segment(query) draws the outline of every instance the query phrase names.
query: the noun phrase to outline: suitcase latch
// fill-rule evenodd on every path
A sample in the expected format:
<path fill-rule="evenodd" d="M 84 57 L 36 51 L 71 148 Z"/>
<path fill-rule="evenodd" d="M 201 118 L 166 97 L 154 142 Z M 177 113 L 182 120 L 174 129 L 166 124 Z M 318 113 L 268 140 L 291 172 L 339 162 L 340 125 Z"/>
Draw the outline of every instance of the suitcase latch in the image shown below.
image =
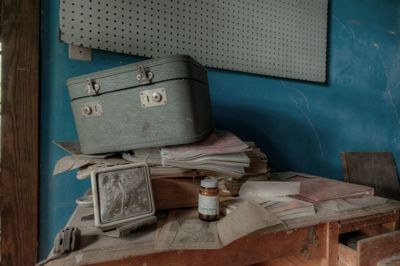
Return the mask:
<path fill-rule="evenodd" d="M 91 79 L 87 79 L 86 91 L 88 95 L 95 95 L 99 94 L 100 88 L 100 86 L 95 80 Z"/>
<path fill-rule="evenodd" d="M 102 116 L 103 114 L 103 110 L 102 103 L 99 101 L 91 101 L 93 102 L 88 102 L 81 104 L 80 108 L 82 117 L 86 118 Z"/>
<path fill-rule="evenodd" d="M 153 77 L 153 73 L 149 71 L 150 72 L 146 72 L 144 65 L 140 64 L 138 67 L 139 73 L 136 77 L 140 84 L 146 84 L 150 83 Z"/>
<path fill-rule="evenodd" d="M 155 88 L 157 89 L 145 90 L 140 92 L 140 97 L 142 108 L 146 108 L 151 107 L 165 105 L 167 104 L 167 98 L 166 89 L 164 88 Z"/>

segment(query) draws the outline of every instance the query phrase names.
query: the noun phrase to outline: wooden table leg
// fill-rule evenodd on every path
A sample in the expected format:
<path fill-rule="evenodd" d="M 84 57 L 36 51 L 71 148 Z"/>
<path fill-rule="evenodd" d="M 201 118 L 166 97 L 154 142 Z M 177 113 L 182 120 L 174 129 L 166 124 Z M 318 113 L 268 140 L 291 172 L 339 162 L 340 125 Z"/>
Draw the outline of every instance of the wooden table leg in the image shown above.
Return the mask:
<path fill-rule="evenodd" d="M 399 230 L 400 228 L 400 210 L 396 210 L 395 213 L 396 218 L 395 219 L 394 225 L 393 228 L 394 226 L 393 230 Z"/>
<path fill-rule="evenodd" d="M 381 225 L 391 231 L 395 231 L 400 229 L 400 210 L 395 210 L 394 213 L 394 219 L 391 219 L 393 220 L 387 223 L 383 224 Z"/>
<path fill-rule="evenodd" d="M 337 266 L 338 264 L 339 242 L 339 227 L 337 222 L 329 222 L 331 223 L 326 223 L 326 256 L 327 257 L 322 260 L 322 265 L 325 266 Z"/>

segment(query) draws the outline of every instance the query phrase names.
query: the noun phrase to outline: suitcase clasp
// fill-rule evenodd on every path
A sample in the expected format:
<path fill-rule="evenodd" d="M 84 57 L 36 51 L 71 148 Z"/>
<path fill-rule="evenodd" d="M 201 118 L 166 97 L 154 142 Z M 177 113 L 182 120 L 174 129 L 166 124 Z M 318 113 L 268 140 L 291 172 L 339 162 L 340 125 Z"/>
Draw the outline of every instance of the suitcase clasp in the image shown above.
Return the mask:
<path fill-rule="evenodd" d="M 100 86 L 95 80 L 91 79 L 87 79 L 86 91 L 88 95 L 91 95 L 95 94 L 95 95 L 99 94 Z"/>
<path fill-rule="evenodd" d="M 146 84 L 150 83 L 153 77 L 153 73 L 149 71 L 150 72 L 146 72 L 144 65 L 140 64 L 138 67 L 139 73 L 136 77 L 140 84 Z"/>
<path fill-rule="evenodd" d="M 103 110 L 102 103 L 99 101 L 90 101 L 92 102 L 88 102 L 81 104 L 80 108 L 82 117 L 86 118 L 102 116 L 103 114 Z"/>
<path fill-rule="evenodd" d="M 140 91 L 140 97 L 142 108 L 146 108 L 156 106 L 166 105 L 167 103 L 167 98 L 166 89 L 164 88 L 155 88 L 157 89 L 152 89 L 148 90 Z"/>

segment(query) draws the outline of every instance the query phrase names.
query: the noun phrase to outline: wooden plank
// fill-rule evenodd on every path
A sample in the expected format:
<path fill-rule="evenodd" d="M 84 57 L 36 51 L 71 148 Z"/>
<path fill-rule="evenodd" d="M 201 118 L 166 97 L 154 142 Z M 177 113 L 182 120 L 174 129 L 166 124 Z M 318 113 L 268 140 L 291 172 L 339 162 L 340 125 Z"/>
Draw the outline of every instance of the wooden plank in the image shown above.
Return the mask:
<path fill-rule="evenodd" d="M 394 221 L 389 222 L 384 224 L 382 224 L 382 226 L 390 231 L 399 230 L 400 228 L 400 212 L 399 210 L 395 210 L 395 217 Z"/>
<path fill-rule="evenodd" d="M 346 220 L 340 222 L 340 233 L 345 233 L 360 230 L 364 228 L 369 227 L 375 225 L 382 225 L 382 224 L 394 222 L 396 219 L 396 213 L 394 212 L 389 212 L 391 213 L 382 214 L 378 214 L 371 216 L 364 217 Z"/>
<path fill-rule="evenodd" d="M 399 230 L 400 228 L 400 210 L 396 210 L 395 213 L 395 217 L 396 215 L 395 221 L 394 221 L 392 230 Z"/>
<path fill-rule="evenodd" d="M 330 222 L 332 223 L 327 223 L 325 224 L 326 228 L 326 255 L 322 265 L 327 266 L 335 266 L 338 264 L 339 256 L 339 238 L 338 240 L 339 232 L 339 227 L 337 222 Z"/>
<path fill-rule="evenodd" d="M 362 228 L 360 231 L 361 233 L 370 237 L 371 236 L 373 236 L 390 232 L 392 230 L 390 230 L 382 225 L 373 225 L 373 226 Z"/>
<path fill-rule="evenodd" d="M 394 199 L 400 200 L 400 186 L 397 173 L 397 168 L 392 153 L 388 152 L 344 152 L 341 154 L 345 177 L 345 181 L 358 184 L 374 187 L 376 195 Z"/>
<path fill-rule="evenodd" d="M 116 251 L 110 250 L 103 248 L 100 252 L 87 253 L 89 252 L 72 254 L 66 258 L 49 263 L 48 265 L 68 265 L 76 263 L 79 257 L 79 264 L 104 265 L 148 265 L 146 266 L 156 265 L 248 265 L 291 255 L 294 256 L 301 256 L 307 259 L 311 260 L 324 257 L 326 250 L 326 231 L 324 225 L 320 225 L 313 227 L 303 228 L 286 232 L 284 231 L 263 234 L 259 233 L 252 234 L 235 241 L 221 249 L 205 250 L 172 250 L 168 251 L 156 250 L 149 251 L 144 255 L 132 256 L 132 249 L 126 251 L 124 256 L 114 256 Z"/>
<path fill-rule="evenodd" d="M 247 265 L 269 260 L 290 255 L 301 255 L 306 258 L 311 259 L 323 256 L 325 251 L 325 246 L 322 240 L 325 239 L 325 232 L 322 225 L 317 227 L 305 228 L 288 232 L 280 232 L 263 235 L 251 235 L 240 239 L 221 249 L 213 250 L 180 250 L 167 252 L 145 256 L 130 258 L 116 262 L 108 262 L 100 265 L 190 265 Z M 275 240 L 280 239 L 280 241 Z"/>
<path fill-rule="evenodd" d="M 152 179 L 152 185 L 155 204 L 157 210 L 172 209 L 177 208 L 196 207 L 198 203 L 198 195 L 200 186 L 201 178 L 195 178 L 186 177 L 182 178 L 166 178 Z"/>
<path fill-rule="evenodd" d="M 321 259 L 318 259 L 308 260 L 300 256 L 287 256 L 289 257 L 275 259 L 273 260 L 261 263 L 250 265 L 248 266 L 320 266 L 322 262 L 321 263 Z"/>
<path fill-rule="evenodd" d="M 400 253 L 400 231 L 395 231 L 388 233 L 364 239 L 358 241 L 357 246 L 357 259 L 358 265 L 363 266 L 376 266 L 377 262 L 385 258 L 393 256 Z"/>
<path fill-rule="evenodd" d="M 1 0 L 2 10 L 2 74 L 3 79 L 2 86 L 2 119 L 1 131 L 2 135 L 0 192 L 1 214 L 1 253 L 3 265 L 34 265 L 37 258 L 38 224 L 38 186 L 39 100 L 39 58 L 40 0 L 34 0 L 18 1 L 14 0 Z"/>
<path fill-rule="evenodd" d="M 357 264 L 357 251 L 345 245 L 341 244 L 339 244 L 339 265 L 354 266 L 358 265 Z"/>

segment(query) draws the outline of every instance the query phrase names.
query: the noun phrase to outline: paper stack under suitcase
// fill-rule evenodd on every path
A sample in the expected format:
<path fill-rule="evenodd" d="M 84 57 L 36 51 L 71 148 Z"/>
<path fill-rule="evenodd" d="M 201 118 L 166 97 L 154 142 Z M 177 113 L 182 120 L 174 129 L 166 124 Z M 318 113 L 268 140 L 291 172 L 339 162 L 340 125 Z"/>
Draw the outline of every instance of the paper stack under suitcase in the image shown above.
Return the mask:
<path fill-rule="evenodd" d="M 162 148 L 153 148 L 139 149 L 135 151 L 119 153 L 111 153 L 103 155 L 84 155 L 70 148 L 78 145 L 77 143 L 55 142 L 71 154 L 59 160 L 54 170 L 54 175 L 64 172 L 78 169 L 76 176 L 79 180 L 90 177 L 90 173 L 97 169 L 111 166 L 145 162 L 149 165 L 155 199 L 156 209 L 165 209 L 196 206 L 200 179 L 206 176 L 212 176 L 220 180 L 221 194 L 226 195 L 236 195 L 242 183 L 247 180 L 267 180 L 267 156 L 258 149 L 254 143 L 242 141 L 233 134 L 225 131 L 214 131 L 205 140 L 192 144 Z M 180 194 L 181 201 L 176 201 L 172 195 L 176 193 Z M 179 187 L 184 187 L 183 191 L 175 191 Z M 159 198 L 158 194 L 166 195 Z M 165 197 L 170 197 L 167 201 Z"/>

